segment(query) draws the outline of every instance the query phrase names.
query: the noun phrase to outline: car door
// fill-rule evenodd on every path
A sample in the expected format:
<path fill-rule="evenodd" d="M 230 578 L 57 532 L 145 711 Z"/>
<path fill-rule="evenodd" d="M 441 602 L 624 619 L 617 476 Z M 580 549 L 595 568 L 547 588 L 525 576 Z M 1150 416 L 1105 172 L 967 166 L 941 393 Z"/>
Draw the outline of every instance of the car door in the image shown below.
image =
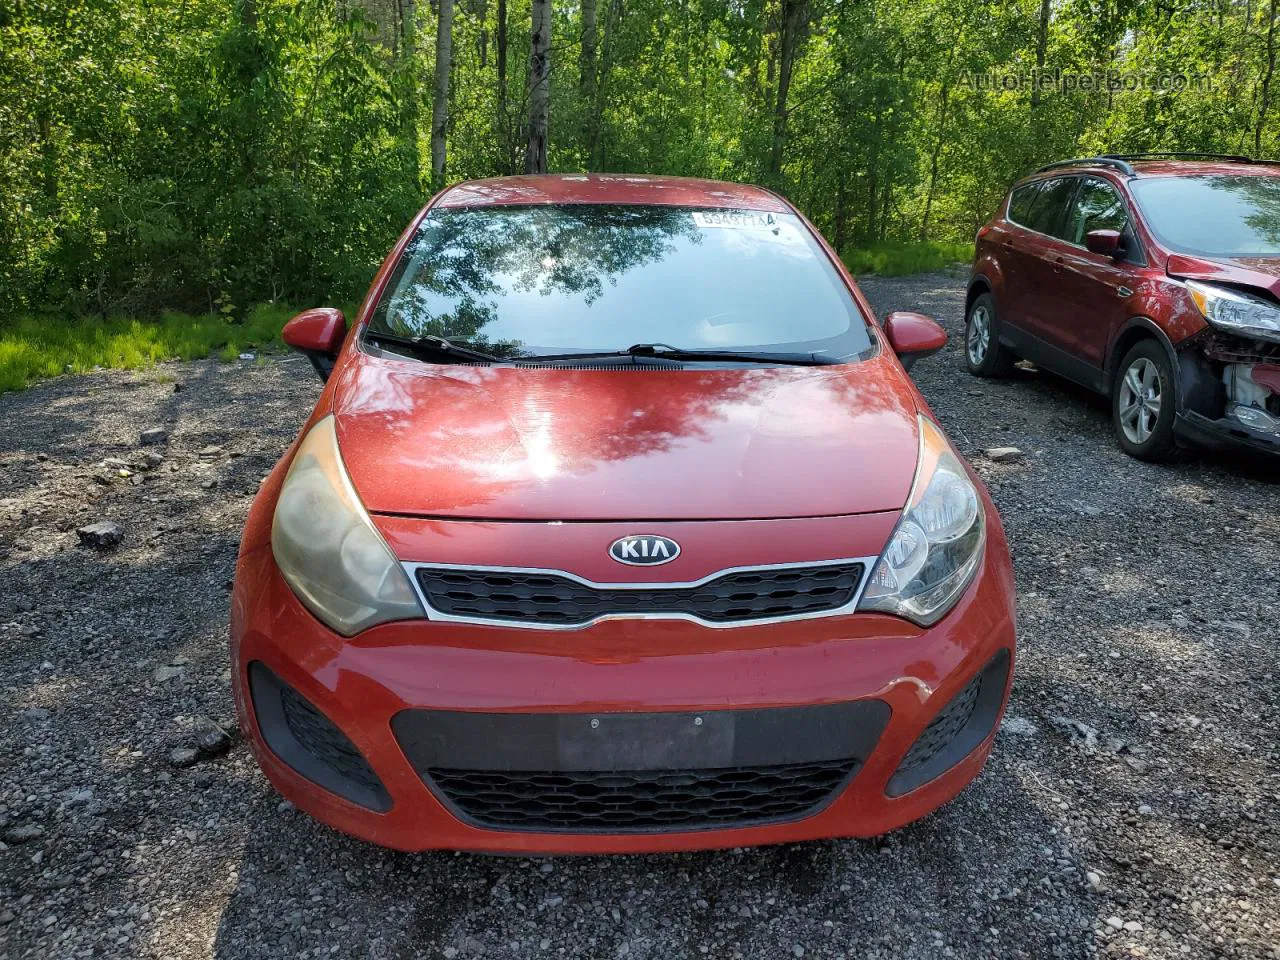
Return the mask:
<path fill-rule="evenodd" d="M 1035 242 L 1034 237 L 1024 225 L 1044 181 L 1034 181 L 1015 188 L 1010 195 L 1005 217 L 995 222 L 992 232 L 986 239 L 999 263 L 1002 280 L 997 306 L 1002 327 L 1023 327 L 1022 319 L 1029 291 L 1023 279 L 1027 248 Z"/>
<path fill-rule="evenodd" d="M 1073 175 L 1045 180 L 1028 215 L 1026 240 L 1021 244 L 1020 281 L 1024 299 L 1021 311 L 1021 325 L 1026 335 L 1021 343 L 1015 343 L 1015 350 L 1039 365 L 1056 369 L 1055 352 L 1064 346 L 1058 335 L 1064 274 L 1062 258 L 1070 250 L 1066 238 L 1066 226 L 1080 177 Z"/>
<path fill-rule="evenodd" d="M 1113 334 L 1129 317 L 1129 302 L 1134 285 L 1134 267 L 1143 264 L 1143 254 L 1133 229 L 1126 203 L 1114 186 L 1100 177 L 1085 177 L 1073 203 L 1066 230 L 1067 249 L 1060 255 L 1063 278 L 1055 339 L 1064 349 L 1094 369 L 1099 380 L 1105 365 L 1107 348 Z M 1085 246 L 1084 238 L 1091 230 L 1114 229 L 1121 234 L 1123 254 L 1115 257 L 1091 252 Z"/>

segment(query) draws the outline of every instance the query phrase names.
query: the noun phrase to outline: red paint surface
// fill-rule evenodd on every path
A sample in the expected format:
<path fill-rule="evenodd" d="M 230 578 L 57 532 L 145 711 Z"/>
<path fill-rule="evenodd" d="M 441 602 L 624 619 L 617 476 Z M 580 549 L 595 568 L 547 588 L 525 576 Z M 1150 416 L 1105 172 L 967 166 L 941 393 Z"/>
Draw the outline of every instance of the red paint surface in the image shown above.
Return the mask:
<path fill-rule="evenodd" d="M 437 365 L 359 354 L 344 368 L 335 408 L 342 455 L 355 485 L 370 511 L 502 519 L 707 519 L 817 516 L 898 509 L 906 501 L 918 452 L 916 405 L 899 363 L 886 351 L 872 360 L 840 366 L 664 371 L 529 369 Z"/>
<path fill-rule="evenodd" d="M 640 204 L 732 208 L 779 212 L 794 212 L 786 202 L 768 190 L 749 185 L 674 177 L 615 174 L 559 174 L 507 177 L 466 182 L 447 189 L 436 200 L 437 205 L 445 207 L 574 203 Z"/>
<path fill-rule="evenodd" d="M 889 314 L 884 323 L 884 330 L 895 354 L 899 356 L 907 356 L 915 354 L 931 354 L 944 348 L 948 339 L 945 330 L 932 318 L 919 313 L 900 311 Z"/>
<path fill-rule="evenodd" d="M 303 311 L 287 322 L 282 331 L 282 339 L 287 345 L 305 352 L 338 353 L 346 334 L 346 321 L 341 310 L 321 307 Z"/>

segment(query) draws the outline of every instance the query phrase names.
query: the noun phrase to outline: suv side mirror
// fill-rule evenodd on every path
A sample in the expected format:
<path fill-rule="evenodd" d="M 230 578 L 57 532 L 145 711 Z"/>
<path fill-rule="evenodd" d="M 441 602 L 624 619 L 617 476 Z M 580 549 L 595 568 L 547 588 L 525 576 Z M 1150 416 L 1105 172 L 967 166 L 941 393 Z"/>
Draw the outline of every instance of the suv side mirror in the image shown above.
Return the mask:
<path fill-rule="evenodd" d="M 299 313 L 286 323 L 282 331 L 282 338 L 286 344 L 307 356 L 313 367 L 323 380 L 327 380 L 332 371 L 346 334 L 346 321 L 342 311 L 334 308 L 315 308 Z"/>
<path fill-rule="evenodd" d="M 934 320 L 922 314 L 911 312 L 895 312 L 888 315 L 884 324 L 884 331 L 891 346 L 905 368 L 909 370 L 916 361 L 940 351 L 948 343 L 948 336 L 942 327 Z"/>
<path fill-rule="evenodd" d="M 1088 250 L 1094 253 L 1114 257 L 1122 253 L 1122 238 L 1119 231 L 1107 229 L 1090 230 L 1085 236 L 1085 245 Z"/>

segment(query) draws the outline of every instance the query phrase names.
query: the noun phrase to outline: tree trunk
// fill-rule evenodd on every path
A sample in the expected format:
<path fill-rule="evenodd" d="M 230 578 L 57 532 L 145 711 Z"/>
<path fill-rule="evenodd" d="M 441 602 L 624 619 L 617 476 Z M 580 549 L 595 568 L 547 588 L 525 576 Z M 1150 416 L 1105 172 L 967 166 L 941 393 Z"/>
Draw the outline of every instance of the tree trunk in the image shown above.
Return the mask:
<path fill-rule="evenodd" d="M 581 122 L 581 145 L 588 159 L 597 137 L 594 127 L 596 122 L 596 81 L 598 36 L 597 25 L 597 0 L 582 0 L 582 26 L 579 62 L 579 98 Z"/>
<path fill-rule="evenodd" d="M 400 28 L 400 54 L 403 70 L 402 134 L 404 139 L 404 148 L 409 161 L 412 179 L 416 186 L 420 181 L 419 152 L 419 103 L 416 64 L 416 0 L 398 0 L 401 17 Z"/>
<path fill-rule="evenodd" d="M 1261 154 L 1261 141 L 1269 105 L 1269 91 L 1274 72 L 1276 59 L 1275 38 L 1275 32 L 1277 5 L 1277 0 L 1271 0 L 1268 16 L 1268 26 L 1266 43 L 1267 59 L 1267 65 L 1262 81 L 1257 125 L 1255 129 L 1254 142 L 1254 156 Z"/>
<path fill-rule="evenodd" d="M 581 43 L 579 61 L 579 90 L 590 104 L 590 93 L 595 84 L 596 58 L 598 37 L 597 30 L 597 0 L 582 0 L 581 21 Z"/>
<path fill-rule="evenodd" d="M 1051 12 L 1050 5 L 1050 0 L 1041 0 L 1039 27 L 1036 56 L 1036 72 L 1032 86 L 1030 103 L 1033 110 L 1039 105 L 1040 99 L 1039 81 L 1041 73 L 1044 69 L 1046 60 L 1049 24 Z"/>
<path fill-rule="evenodd" d="M 591 117 L 591 137 L 587 144 L 590 170 L 603 170 L 605 161 L 603 146 L 602 125 L 604 105 L 616 47 L 616 35 L 620 29 L 623 11 L 623 0 L 610 0 L 607 16 L 600 63 L 597 73 Z"/>
<path fill-rule="evenodd" d="M 433 186 L 438 189 L 444 182 L 446 159 L 446 128 L 448 120 L 450 74 L 452 65 L 452 29 L 454 10 L 454 0 L 439 0 L 439 13 L 436 40 L 436 54 L 431 135 L 431 158 Z"/>
<path fill-rule="evenodd" d="M 497 98 L 495 122 L 497 141 L 501 149 L 501 170 L 505 173 L 514 173 L 513 158 L 515 151 L 514 138 L 511 134 L 508 109 L 507 72 L 508 40 L 507 29 L 507 0 L 497 0 L 497 19 L 495 39 L 495 46 Z"/>
<path fill-rule="evenodd" d="M 924 241 L 928 240 L 930 218 L 932 205 L 936 195 L 940 156 L 945 142 L 948 102 L 950 89 L 948 81 L 944 81 L 941 90 L 938 113 L 938 128 L 931 154 L 929 182 L 920 233 L 920 240 Z"/>
<path fill-rule="evenodd" d="M 550 47 L 552 24 L 551 0 L 532 0 L 532 20 L 531 51 L 529 67 L 529 91 L 528 138 L 525 161 L 525 171 L 530 174 L 543 173 L 547 171 L 547 156 L 550 60 Z"/>
<path fill-rule="evenodd" d="M 777 86 L 774 108 L 773 140 L 769 163 L 769 172 L 776 177 L 780 175 L 783 161 L 788 114 L 787 101 L 795 58 L 805 24 L 806 0 L 782 0 L 781 26 L 779 44 L 779 64 Z"/>

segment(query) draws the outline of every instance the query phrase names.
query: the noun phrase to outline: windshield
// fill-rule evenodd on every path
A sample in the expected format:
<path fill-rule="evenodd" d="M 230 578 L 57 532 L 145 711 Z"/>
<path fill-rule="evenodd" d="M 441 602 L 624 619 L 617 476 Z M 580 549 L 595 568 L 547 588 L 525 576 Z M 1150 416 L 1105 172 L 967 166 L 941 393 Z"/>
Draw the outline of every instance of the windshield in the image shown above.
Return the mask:
<path fill-rule="evenodd" d="M 623 350 L 636 343 L 663 343 L 685 350 L 818 353 L 846 359 L 868 352 L 873 341 L 849 290 L 805 225 L 795 215 L 741 210 L 697 210 L 684 207 L 585 205 L 437 209 L 427 213 L 370 317 L 371 332 L 404 337 L 434 336 L 507 358 Z"/>
<path fill-rule="evenodd" d="M 1131 182 L 1131 190 L 1150 228 L 1166 247 L 1183 253 L 1223 257 L 1280 257 L 1280 177 L 1223 174 L 1188 177 L 1143 178 Z"/>

